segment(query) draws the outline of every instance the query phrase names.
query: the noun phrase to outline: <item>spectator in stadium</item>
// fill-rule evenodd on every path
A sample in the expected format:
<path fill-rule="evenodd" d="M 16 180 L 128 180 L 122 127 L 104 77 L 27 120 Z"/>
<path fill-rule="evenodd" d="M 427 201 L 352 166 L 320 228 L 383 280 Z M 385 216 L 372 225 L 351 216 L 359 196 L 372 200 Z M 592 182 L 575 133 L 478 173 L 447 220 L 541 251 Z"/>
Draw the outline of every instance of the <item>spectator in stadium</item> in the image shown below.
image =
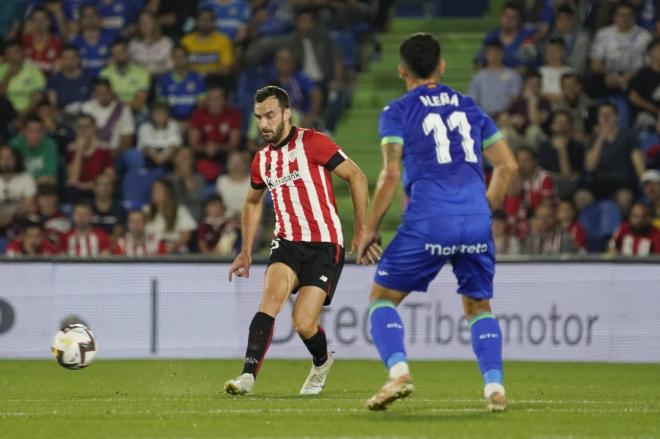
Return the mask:
<path fill-rule="evenodd" d="M 638 193 L 639 183 L 639 178 L 645 171 L 645 163 L 638 136 L 631 130 L 623 130 L 619 128 L 619 124 L 617 107 L 610 103 L 605 103 L 598 106 L 598 121 L 594 131 L 596 136 L 586 154 L 585 168 L 592 178 L 591 186 L 597 198 L 611 197 L 623 189 L 627 189 L 633 193 Z"/>
<path fill-rule="evenodd" d="M 97 77 L 101 70 L 106 66 L 110 53 L 110 46 L 114 39 L 113 36 L 102 31 L 102 25 L 101 18 L 93 4 L 84 4 L 80 9 L 79 27 L 80 33 L 73 39 L 73 43 L 79 50 L 83 68 L 92 77 Z"/>
<path fill-rule="evenodd" d="M 143 123 L 138 130 L 138 140 L 137 147 L 142 151 L 146 158 L 148 166 L 153 166 L 167 168 L 171 166 L 172 159 L 177 149 L 182 146 L 183 140 L 180 125 L 169 117 L 169 108 L 165 103 L 157 102 L 152 107 L 151 120 Z"/>
<path fill-rule="evenodd" d="M 542 78 L 542 95 L 551 102 L 559 102 L 561 99 L 561 79 L 564 74 L 573 72 L 572 68 L 564 63 L 565 55 L 565 45 L 563 39 L 558 38 L 549 40 L 545 47 L 545 64 L 540 67 L 539 71 Z"/>
<path fill-rule="evenodd" d="M 114 180 L 110 175 L 102 174 L 96 178 L 93 188 L 93 198 L 90 204 L 92 211 L 92 225 L 101 229 L 111 237 L 113 243 L 124 233 L 124 226 L 126 219 L 126 211 L 118 201 L 113 197 L 114 187 Z"/>
<path fill-rule="evenodd" d="M 180 204 L 187 208 L 197 222 L 202 216 L 202 206 L 206 183 L 203 177 L 195 171 L 193 155 L 189 148 L 181 148 L 175 154 L 173 162 L 175 167 L 169 178 L 174 189 L 175 195 Z"/>
<path fill-rule="evenodd" d="M 181 45 L 186 48 L 190 56 L 191 68 L 204 76 L 216 80 L 220 78 L 227 78 L 232 74 L 235 62 L 232 43 L 228 36 L 215 30 L 215 19 L 212 9 L 204 8 L 197 11 L 197 17 L 196 30 L 181 39 Z"/>
<path fill-rule="evenodd" d="M 25 172 L 22 156 L 8 145 L 2 145 L 0 148 L 0 230 L 4 231 L 8 227 L 14 225 L 16 220 L 30 211 L 33 205 L 36 192 L 36 185 L 34 179 L 29 174 Z"/>
<path fill-rule="evenodd" d="M 529 237 L 525 241 L 522 248 L 522 253 L 530 255 L 556 255 L 570 253 L 576 253 L 578 249 L 569 230 L 563 229 L 558 222 L 554 203 L 550 200 L 542 202 L 535 211 L 531 229 Z"/>
<path fill-rule="evenodd" d="M 168 253 L 184 253 L 188 252 L 188 246 L 191 240 L 192 234 L 197 229 L 197 224 L 192 216 L 186 207 L 179 204 L 171 182 L 164 179 L 157 179 L 152 186 L 151 199 L 149 205 L 145 206 L 145 212 L 147 220 L 146 227 L 146 232 L 159 237 L 166 242 Z"/>
<path fill-rule="evenodd" d="M 77 47 L 72 45 L 67 45 L 62 48 L 60 63 L 60 69 L 49 77 L 47 84 L 47 94 L 49 102 L 53 105 L 69 115 L 74 115 L 78 113 L 83 102 L 89 99 L 93 84 L 93 77 L 82 69 L 79 52 Z"/>
<path fill-rule="evenodd" d="M 609 245 L 609 253 L 627 256 L 646 256 L 656 254 L 660 254 L 660 230 L 652 224 L 652 214 L 648 205 L 641 203 L 637 203 L 633 205 L 628 221 L 620 225 L 613 235 Z"/>
<path fill-rule="evenodd" d="M 282 47 L 276 52 L 275 59 L 275 70 L 274 75 L 269 82 L 282 88 L 289 94 L 291 107 L 300 111 L 303 116 L 301 126 L 305 127 L 321 129 L 323 126 L 322 114 L 323 98 L 323 93 L 320 87 L 303 72 L 296 68 L 295 62 L 292 51 L 287 47 Z"/>
<path fill-rule="evenodd" d="M 658 20 L 658 9 L 660 8 L 660 4 L 654 0 L 630 0 L 630 4 L 634 7 L 636 18 L 636 23 L 651 33 L 660 33 L 660 26 Z"/>
<path fill-rule="evenodd" d="M 541 75 L 535 71 L 529 71 L 525 77 L 522 93 L 498 119 L 498 123 L 507 142 L 514 150 L 523 146 L 528 146 L 537 151 L 540 143 L 547 138 L 546 130 L 551 110 L 551 103 L 541 95 Z"/>
<path fill-rule="evenodd" d="M 520 253 L 520 241 L 510 235 L 506 212 L 500 210 L 493 211 L 492 227 L 493 239 L 497 255 L 516 255 Z"/>
<path fill-rule="evenodd" d="M 70 230 L 71 224 L 69 218 L 64 215 L 59 206 L 59 198 L 57 186 L 52 184 L 40 184 L 37 189 L 37 195 L 34 207 L 28 216 L 29 220 L 41 223 L 44 227 L 46 237 L 56 248 L 60 248 L 62 236 Z"/>
<path fill-rule="evenodd" d="M 587 71 L 589 58 L 590 42 L 589 34 L 581 28 L 578 22 L 575 9 L 569 4 L 565 4 L 558 7 L 556 11 L 556 17 L 553 30 L 550 35 L 551 39 L 560 38 L 564 43 L 566 60 L 566 64 L 572 68 L 578 75 L 584 75 Z"/>
<path fill-rule="evenodd" d="M 198 107 L 192 114 L 188 131 L 188 142 L 196 156 L 196 170 L 202 174 L 208 183 L 213 183 L 224 170 L 228 153 L 237 149 L 240 143 L 240 131 L 241 115 L 238 110 L 226 106 L 225 90 L 214 86 L 208 90 L 205 105 Z"/>
<path fill-rule="evenodd" d="M 635 24 L 635 10 L 628 2 L 618 2 L 614 14 L 614 24 L 598 30 L 594 38 L 590 56 L 592 76 L 588 82 L 591 96 L 619 95 L 627 89 L 629 81 L 637 70 L 643 66 L 646 54 L 646 48 L 651 39 L 649 32 Z"/>
<path fill-rule="evenodd" d="M 530 147 L 520 147 L 515 154 L 518 166 L 518 172 L 512 181 L 509 191 L 504 203 L 505 210 L 509 219 L 509 224 L 514 236 L 524 241 L 529 233 L 530 226 L 529 221 L 538 207 L 546 200 L 554 202 L 557 198 L 552 178 L 549 172 L 542 170 L 538 165 L 536 152 Z"/>
<path fill-rule="evenodd" d="M 535 33 L 533 29 L 526 29 L 522 27 L 523 12 L 518 3 L 513 1 L 509 1 L 504 6 L 499 18 L 499 27 L 487 34 L 483 42 L 482 48 L 477 56 L 477 62 L 479 66 L 484 66 L 484 49 L 486 44 L 496 40 L 500 41 L 504 48 L 504 65 L 513 68 L 518 68 L 521 72 L 528 67 L 535 67 L 537 55 L 535 44 Z"/>
<path fill-rule="evenodd" d="M 133 145 L 133 136 L 135 131 L 133 115 L 129 106 L 125 105 L 116 99 L 111 84 L 107 79 L 101 78 L 97 78 L 94 83 L 92 95 L 92 99 L 88 100 L 81 107 L 81 111 L 94 117 L 96 123 L 98 139 L 102 142 L 102 146 L 110 150 L 115 157 Z"/>
<path fill-rule="evenodd" d="M 137 32 L 135 37 L 131 39 L 128 48 L 129 55 L 132 61 L 144 67 L 152 75 L 159 75 L 164 74 L 173 68 L 172 56 L 173 42 L 169 37 L 162 35 L 161 27 L 155 15 L 147 11 L 143 11 L 139 16 L 137 24 Z"/>
<path fill-rule="evenodd" d="M 643 193 L 646 200 L 650 207 L 653 218 L 653 225 L 660 229 L 660 171 L 656 169 L 652 169 L 645 172 L 640 179 L 643 186 Z"/>
<path fill-rule="evenodd" d="M 108 79 L 116 96 L 122 103 L 130 106 L 135 116 L 141 113 L 148 113 L 147 100 L 150 83 L 150 79 L 149 72 L 143 67 L 131 61 L 129 57 L 126 41 L 122 40 L 116 40 L 111 46 L 111 59 L 109 64 L 100 73 L 99 77 Z"/>
<path fill-rule="evenodd" d="M 12 258 L 21 257 L 35 257 L 56 255 L 59 249 L 55 248 L 48 240 L 44 238 L 44 232 L 42 224 L 35 222 L 26 221 L 22 227 L 19 237 L 8 244 L 5 250 L 5 255 Z"/>
<path fill-rule="evenodd" d="M 51 21 L 49 11 L 42 7 L 36 7 L 30 15 L 29 24 L 30 31 L 23 34 L 21 41 L 23 47 L 27 62 L 38 68 L 44 75 L 48 75 L 54 71 L 62 49 L 62 44 L 59 38 L 50 32 Z"/>
<path fill-rule="evenodd" d="M 239 43 L 245 41 L 248 35 L 248 25 L 250 21 L 250 3 L 246 0 L 201 0 L 198 4 L 198 8 L 202 9 L 206 8 L 212 10 L 215 17 L 216 29 L 221 33 L 225 34 L 232 40 Z"/>
<path fill-rule="evenodd" d="M 112 254 L 121 256 L 136 257 L 149 257 L 167 254 L 167 246 L 163 240 L 154 235 L 147 234 L 145 229 L 146 225 L 146 220 L 145 213 L 140 210 L 133 210 L 128 213 L 126 234 L 118 239 L 113 246 L 112 250 Z"/>
<path fill-rule="evenodd" d="M 43 122 L 37 117 L 28 117 L 25 123 L 22 132 L 10 140 L 10 145 L 22 155 L 28 173 L 34 178 L 37 183 L 56 183 L 58 174 L 58 153 L 57 146 L 53 139 L 46 135 Z"/>
<path fill-rule="evenodd" d="M 4 122 L 0 126 L 0 145 L 8 141 L 10 136 L 15 130 L 14 126 L 18 115 L 17 114 L 12 105 L 5 95 L 0 94 L 0 120 Z"/>
<path fill-rule="evenodd" d="M 0 95 L 6 95 L 15 110 L 19 113 L 23 114 L 36 102 L 43 96 L 41 92 L 45 89 L 46 82 L 45 78 L 41 71 L 32 65 L 25 62 L 23 50 L 20 44 L 16 41 L 5 42 L 4 53 L 4 62 L 0 63 Z"/>
<path fill-rule="evenodd" d="M 178 121 L 183 122 L 187 120 L 201 101 L 206 97 L 206 86 L 203 77 L 198 73 L 190 69 L 187 50 L 181 46 L 175 46 L 172 52 L 173 62 L 173 69 L 158 78 L 157 93 L 160 99 L 166 101 L 169 106 L 171 115 Z"/>
<path fill-rule="evenodd" d="M 577 210 L 571 201 L 561 201 L 557 208 L 557 220 L 560 228 L 569 233 L 573 240 L 574 247 L 580 252 L 586 252 L 587 242 L 587 237 L 586 232 L 582 224 L 577 219 Z"/>
<path fill-rule="evenodd" d="M 538 162 L 540 167 L 555 174 L 562 179 L 575 182 L 580 178 L 584 168 L 584 159 L 585 149 L 584 145 L 576 140 L 573 133 L 573 121 L 570 113 L 565 110 L 558 110 L 553 113 L 551 119 L 550 138 L 540 144 L 538 155 Z"/>
<path fill-rule="evenodd" d="M 72 216 L 73 228 L 63 237 L 63 245 L 61 250 L 63 254 L 74 257 L 97 257 L 110 255 L 111 247 L 111 243 L 107 234 L 99 228 L 93 226 L 91 222 L 92 216 L 92 209 L 87 203 L 79 202 L 74 206 Z"/>
<path fill-rule="evenodd" d="M 20 0 L 5 0 L 0 3 L 0 42 L 13 40 L 19 36 L 21 21 L 21 16 L 22 6 Z"/>
<path fill-rule="evenodd" d="M 131 3 L 138 3 L 141 1 L 135 0 L 96 0 L 94 4 L 98 12 L 101 19 L 101 26 L 103 31 L 113 39 L 123 38 L 131 36 L 135 30 L 134 16 L 132 13 Z"/>
<path fill-rule="evenodd" d="M 288 34 L 293 28 L 293 22 L 292 5 L 295 6 L 295 3 L 288 0 L 271 0 L 266 2 L 262 2 L 253 8 L 253 16 L 250 24 L 249 35 L 252 39 L 259 38 L 263 40 Z"/>
<path fill-rule="evenodd" d="M 249 162 L 244 152 L 235 151 L 229 155 L 227 163 L 227 173 L 220 176 L 217 181 L 215 187 L 216 193 L 221 197 L 223 201 L 229 216 L 240 214 L 243 206 L 246 195 L 250 186 Z"/>
<path fill-rule="evenodd" d="M 205 201 L 204 211 L 205 217 L 203 222 L 199 224 L 196 235 L 199 251 L 206 255 L 232 256 L 238 252 L 240 242 L 237 221 L 233 218 L 228 218 L 225 212 L 222 198 L 217 195 L 212 195 Z"/>
<path fill-rule="evenodd" d="M 488 41 L 484 45 L 484 50 L 485 66 L 473 76 L 468 93 L 485 112 L 494 117 L 506 110 L 519 95 L 521 90 L 521 79 L 519 73 L 513 69 L 503 65 L 503 60 L 504 52 L 502 44 L 499 40 Z"/>
<path fill-rule="evenodd" d="M 70 201 L 74 202 L 91 199 L 96 179 L 101 175 L 106 175 L 112 179 L 114 178 L 113 158 L 110 151 L 99 146 L 99 141 L 96 135 L 96 127 L 94 117 L 83 113 L 76 118 L 75 127 L 75 140 L 67 147 L 67 185 Z"/>
<path fill-rule="evenodd" d="M 629 103 L 630 103 L 635 127 L 639 129 L 654 131 L 658 120 L 658 113 L 660 113 L 660 37 L 656 37 L 649 44 L 647 50 L 649 60 L 649 64 L 638 71 L 632 78 L 629 85 L 628 94 Z"/>
<path fill-rule="evenodd" d="M 565 110 L 570 113 L 573 123 L 575 138 L 582 142 L 587 142 L 587 129 L 589 120 L 590 110 L 593 106 L 593 102 L 582 90 L 582 82 L 576 74 L 572 73 L 565 73 L 561 78 L 561 86 L 562 98 L 557 105 L 557 109 Z"/>
<path fill-rule="evenodd" d="M 184 27 L 186 23 L 194 14 L 198 1 L 165 0 L 148 0 L 144 6 L 144 10 L 150 12 L 156 16 L 159 23 L 163 29 L 163 33 L 173 39 L 174 41 L 178 41 L 182 35 Z"/>

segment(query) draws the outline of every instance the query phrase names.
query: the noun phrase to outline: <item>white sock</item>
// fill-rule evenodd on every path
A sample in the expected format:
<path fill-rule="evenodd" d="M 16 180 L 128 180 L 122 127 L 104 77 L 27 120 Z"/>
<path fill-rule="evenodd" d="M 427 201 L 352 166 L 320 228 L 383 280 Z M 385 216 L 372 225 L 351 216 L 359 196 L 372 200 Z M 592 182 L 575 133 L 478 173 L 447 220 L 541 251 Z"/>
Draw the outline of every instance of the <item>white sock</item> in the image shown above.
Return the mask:
<path fill-rule="evenodd" d="M 402 361 L 397 363 L 391 367 L 390 366 L 389 373 L 390 378 L 395 379 L 401 377 L 402 375 L 409 374 L 409 370 L 408 365 L 407 363 Z"/>

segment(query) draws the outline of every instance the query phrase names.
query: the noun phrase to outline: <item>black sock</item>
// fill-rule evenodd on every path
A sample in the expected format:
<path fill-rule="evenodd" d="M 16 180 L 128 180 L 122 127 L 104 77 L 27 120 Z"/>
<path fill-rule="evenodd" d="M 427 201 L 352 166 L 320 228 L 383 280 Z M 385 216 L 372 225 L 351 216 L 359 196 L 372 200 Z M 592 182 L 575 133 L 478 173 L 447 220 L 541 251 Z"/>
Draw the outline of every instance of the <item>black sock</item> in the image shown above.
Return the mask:
<path fill-rule="evenodd" d="M 257 312 L 250 323 L 248 342 L 244 364 L 243 373 L 250 373 L 256 378 L 272 339 L 274 323 L 275 319 L 267 314 L 261 312 Z"/>
<path fill-rule="evenodd" d="M 301 337 L 302 340 L 311 354 L 313 358 L 313 363 L 316 367 L 323 365 L 326 361 L 328 357 L 326 335 L 322 327 L 318 325 L 318 329 L 317 333 L 308 339 Z"/>

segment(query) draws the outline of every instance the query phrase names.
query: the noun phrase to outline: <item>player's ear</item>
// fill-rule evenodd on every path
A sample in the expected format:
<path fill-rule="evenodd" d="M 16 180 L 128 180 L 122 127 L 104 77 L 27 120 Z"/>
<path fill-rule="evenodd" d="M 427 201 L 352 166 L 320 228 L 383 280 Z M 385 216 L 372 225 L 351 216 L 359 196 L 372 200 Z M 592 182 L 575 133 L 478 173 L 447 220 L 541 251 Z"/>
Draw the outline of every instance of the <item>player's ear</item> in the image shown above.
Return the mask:
<path fill-rule="evenodd" d="M 446 66 L 445 61 L 443 58 L 441 58 L 438 65 L 438 71 L 440 75 L 444 75 Z"/>
<path fill-rule="evenodd" d="M 290 123 L 292 119 L 292 112 L 291 108 L 285 108 L 284 111 L 283 116 L 284 114 L 284 120 L 288 120 Z"/>
<path fill-rule="evenodd" d="M 403 64 L 399 64 L 398 67 L 398 73 L 400 78 L 404 78 L 408 77 L 408 73 L 407 70 Z"/>

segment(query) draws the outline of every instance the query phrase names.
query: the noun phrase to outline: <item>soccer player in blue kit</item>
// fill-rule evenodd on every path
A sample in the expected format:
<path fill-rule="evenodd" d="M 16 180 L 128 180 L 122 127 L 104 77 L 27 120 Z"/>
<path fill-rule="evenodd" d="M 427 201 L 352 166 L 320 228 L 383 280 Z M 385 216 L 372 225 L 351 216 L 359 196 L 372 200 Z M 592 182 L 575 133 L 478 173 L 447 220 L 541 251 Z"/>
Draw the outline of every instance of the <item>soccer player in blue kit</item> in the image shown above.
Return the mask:
<path fill-rule="evenodd" d="M 383 161 L 365 234 L 358 248 L 358 262 L 365 264 L 379 260 L 378 233 L 379 225 L 391 202 L 401 178 L 403 164 L 403 186 L 409 200 L 403 218 L 395 236 L 380 258 L 370 296 L 371 335 L 382 359 L 389 371 L 389 381 L 366 403 L 370 410 L 383 410 L 395 400 L 409 396 L 414 389 L 404 346 L 404 327 L 396 308 L 411 291 L 425 292 L 444 264 L 450 263 L 458 282 L 458 289 L 471 330 L 472 345 L 485 383 L 484 394 L 488 411 L 502 411 L 507 408 L 502 377 L 502 336 L 499 324 L 492 313 L 489 300 L 493 294 L 495 251 L 491 229 L 491 210 L 501 206 L 511 180 L 517 170 L 515 159 L 494 123 L 471 99 L 438 82 L 446 67 L 440 53 L 440 45 L 430 34 L 418 33 L 407 38 L 400 47 L 399 75 L 405 81 L 408 92 L 385 107 L 381 115 L 380 128 Z M 487 190 L 482 166 L 484 157 L 495 167 Z"/>

